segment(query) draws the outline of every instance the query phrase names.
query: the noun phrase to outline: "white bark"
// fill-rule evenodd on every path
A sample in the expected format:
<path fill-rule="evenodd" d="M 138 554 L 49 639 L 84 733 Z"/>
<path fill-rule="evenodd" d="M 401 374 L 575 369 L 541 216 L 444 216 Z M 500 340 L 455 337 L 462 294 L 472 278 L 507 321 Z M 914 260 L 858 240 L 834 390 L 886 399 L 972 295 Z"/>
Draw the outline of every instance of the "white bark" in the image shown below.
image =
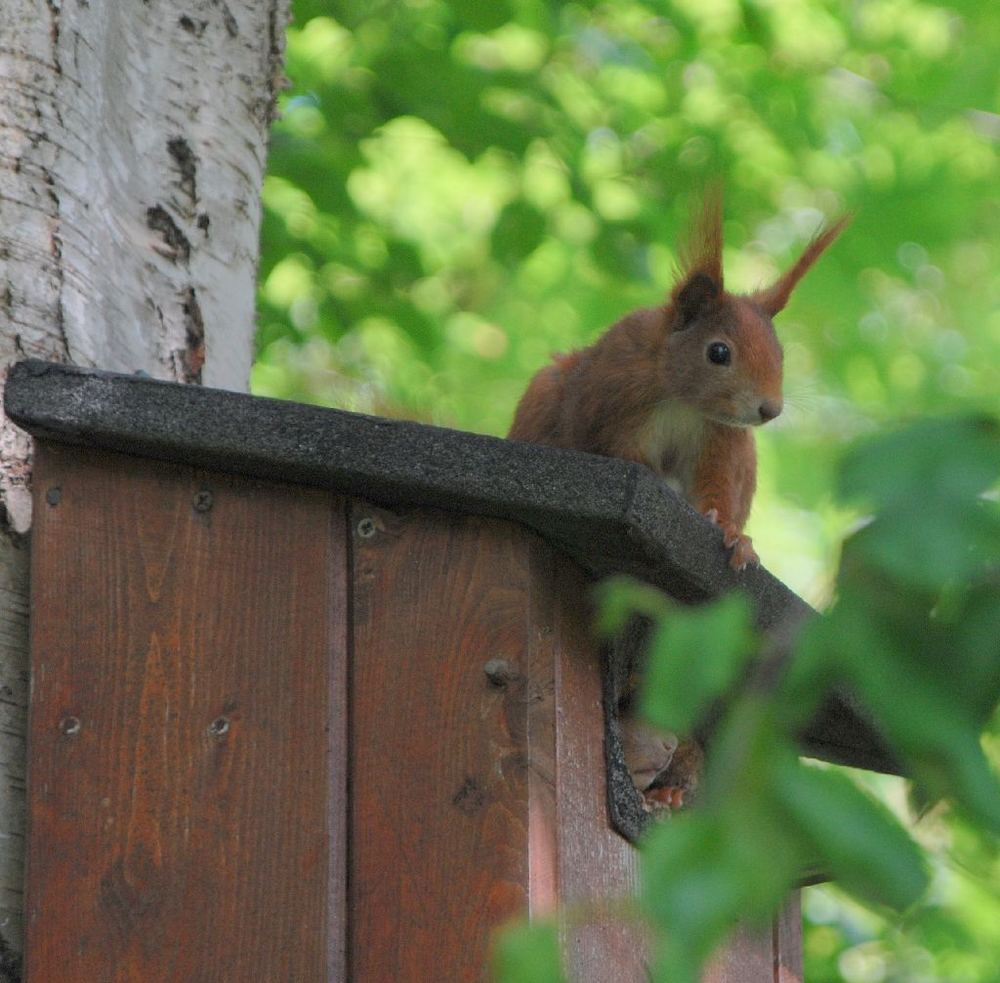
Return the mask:
<path fill-rule="evenodd" d="M 245 390 L 251 360 L 260 191 L 289 0 L 0 0 L 0 380 L 13 360 L 38 357 Z M 19 948 L 23 800 L 23 722 L 26 693 L 26 532 L 30 525 L 30 442 L 5 419 L 0 429 L 0 711 L 0 933 Z"/>

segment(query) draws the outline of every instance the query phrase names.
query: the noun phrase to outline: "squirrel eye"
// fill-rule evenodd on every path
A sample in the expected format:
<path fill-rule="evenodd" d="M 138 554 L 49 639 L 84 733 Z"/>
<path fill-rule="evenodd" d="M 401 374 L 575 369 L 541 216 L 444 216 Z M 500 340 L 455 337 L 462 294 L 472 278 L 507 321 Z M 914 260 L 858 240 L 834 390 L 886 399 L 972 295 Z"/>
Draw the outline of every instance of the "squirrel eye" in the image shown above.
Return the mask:
<path fill-rule="evenodd" d="M 729 365 L 731 358 L 730 348 L 725 344 L 721 342 L 713 342 L 708 346 L 707 353 L 708 360 L 714 364 L 719 365 Z"/>

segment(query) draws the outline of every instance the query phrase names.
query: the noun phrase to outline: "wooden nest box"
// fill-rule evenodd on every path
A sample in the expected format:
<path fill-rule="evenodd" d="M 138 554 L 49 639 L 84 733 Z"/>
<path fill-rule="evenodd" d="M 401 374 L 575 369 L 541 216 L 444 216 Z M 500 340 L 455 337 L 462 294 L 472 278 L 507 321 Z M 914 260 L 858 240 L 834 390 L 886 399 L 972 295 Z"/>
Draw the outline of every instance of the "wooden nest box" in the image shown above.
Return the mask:
<path fill-rule="evenodd" d="M 26 967 L 28 982 L 125 980 L 238 983 L 452 983 L 485 979 L 490 932 L 511 916 L 584 902 L 594 917 L 569 922 L 563 936 L 570 978 L 581 983 L 645 980 L 641 947 L 627 926 L 600 913 L 600 905 L 628 892 L 634 881 L 634 848 L 609 826 L 605 788 L 600 660 L 585 603 L 588 580 L 614 571 L 633 574 L 690 603 L 739 587 L 748 594 L 764 630 L 808 616 L 808 606 L 763 569 L 732 575 L 714 531 L 645 469 L 629 463 L 398 421 L 36 362 L 13 368 L 5 392 L 8 415 L 35 436 Z M 770 934 L 739 934 L 709 972 L 713 983 L 800 980 L 799 930 L 793 906 Z M 833 700 L 802 738 L 810 755 L 890 771 L 893 763 L 861 718 L 843 701 Z"/>

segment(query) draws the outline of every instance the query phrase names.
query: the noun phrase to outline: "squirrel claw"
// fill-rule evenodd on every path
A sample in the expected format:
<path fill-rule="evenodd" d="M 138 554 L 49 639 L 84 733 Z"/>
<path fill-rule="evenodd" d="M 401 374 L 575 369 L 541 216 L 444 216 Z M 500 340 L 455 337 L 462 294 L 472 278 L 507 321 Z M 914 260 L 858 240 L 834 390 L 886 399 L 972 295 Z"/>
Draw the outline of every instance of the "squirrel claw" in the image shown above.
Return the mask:
<path fill-rule="evenodd" d="M 739 572 L 744 570 L 748 565 L 760 566 L 759 558 L 754 549 L 750 537 L 732 530 L 724 532 L 724 545 L 731 550 L 730 563 L 731 568 Z"/>
<path fill-rule="evenodd" d="M 721 521 L 718 509 L 713 507 L 706 510 L 703 514 L 708 520 L 722 530 L 724 547 L 732 551 L 729 562 L 732 569 L 738 572 L 743 571 L 748 565 L 759 566 L 759 559 L 753 547 L 750 537 L 744 535 L 736 525 Z"/>
<path fill-rule="evenodd" d="M 672 811 L 682 808 L 685 790 L 679 787 L 656 787 L 647 790 L 644 794 L 645 801 L 653 808 L 666 808 Z"/>

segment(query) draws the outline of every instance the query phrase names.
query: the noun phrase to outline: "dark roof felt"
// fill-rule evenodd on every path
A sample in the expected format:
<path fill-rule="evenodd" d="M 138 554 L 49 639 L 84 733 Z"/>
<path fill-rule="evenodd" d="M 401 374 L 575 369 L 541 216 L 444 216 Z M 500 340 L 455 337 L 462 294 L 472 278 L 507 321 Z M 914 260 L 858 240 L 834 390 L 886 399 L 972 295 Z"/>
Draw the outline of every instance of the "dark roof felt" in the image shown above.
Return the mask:
<path fill-rule="evenodd" d="M 11 368 L 5 394 L 6 412 L 18 425 L 40 438 L 190 464 L 262 478 L 320 486 L 387 505 L 421 505 L 503 518 L 527 525 L 564 550 L 592 574 L 629 573 L 658 586 L 679 600 L 697 603 L 738 587 L 750 597 L 761 629 L 785 633 L 813 610 L 786 586 L 761 567 L 736 575 L 728 566 L 719 531 L 643 467 L 628 462 L 425 425 L 199 387 L 36 361 L 24 361 Z M 820 758 L 885 771 L 897 771 L 895 764 L 859 711 L 844 697 L 830 699 L 803 737 L 804 750 Z"/>

